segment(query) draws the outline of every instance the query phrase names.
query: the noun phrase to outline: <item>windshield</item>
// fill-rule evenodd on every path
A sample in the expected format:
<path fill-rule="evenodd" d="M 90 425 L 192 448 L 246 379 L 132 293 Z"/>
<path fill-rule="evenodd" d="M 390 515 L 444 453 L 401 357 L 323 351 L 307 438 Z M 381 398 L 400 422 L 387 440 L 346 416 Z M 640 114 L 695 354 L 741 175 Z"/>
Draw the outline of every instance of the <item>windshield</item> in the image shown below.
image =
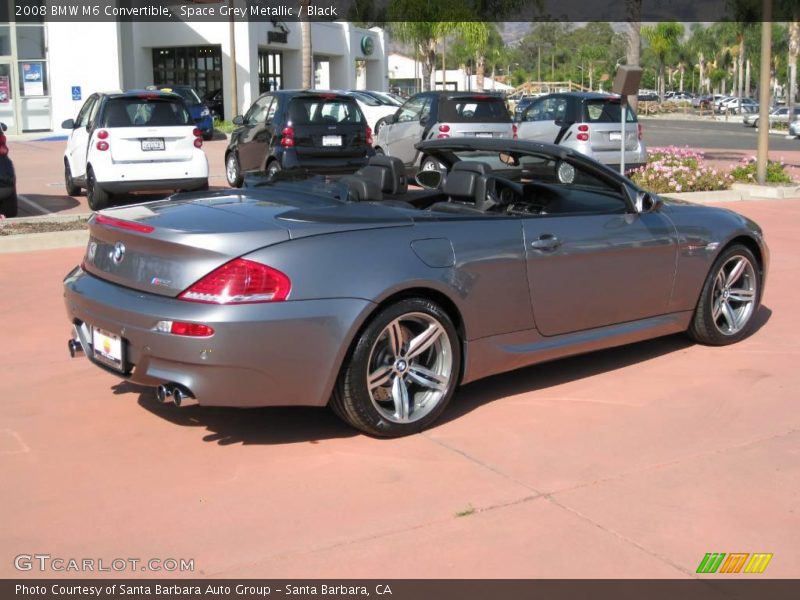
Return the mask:
<path fill-rule="evenodd" d="M 355 124 L 363 122 L 362 114 L 353 98 L 315 96 L 300 96 L 292 99 L 289 108 L 289 115 L 292 125 L 319 125 L 344 123 Z"/>
<path fill-rule="evenodd" d="M 586 100 L 584 104 L 584 120 L 588 123 L 619 123 L 621 115 L 621 106 L 619 101 L 601 100 Z M 626 122 L 636 122 L 636 118 L 629 106 L 626 106 L 627 113 L 626 118 Z"/>
<path fill-rule="evenodd" d="M 191 88 L 186 88 L 182 87 L 178 88 L 172 88 L 166 87 L 164 88 L 160 88 L 160 91 L 174 93 L 180 96 L 185 101 L 190 104 L 200 104 L 201 101 L 195 91 Z"/>
<path fill-rule="evenodd" d="M 149 97 L 145 96 L 139 97 L 132 97 L 111 98 L 106 105 L 103 119 L 104 127 L 142 127 L 165 126 L 181 126 L 195 123 L 181 100 L 163 96 Z"/>

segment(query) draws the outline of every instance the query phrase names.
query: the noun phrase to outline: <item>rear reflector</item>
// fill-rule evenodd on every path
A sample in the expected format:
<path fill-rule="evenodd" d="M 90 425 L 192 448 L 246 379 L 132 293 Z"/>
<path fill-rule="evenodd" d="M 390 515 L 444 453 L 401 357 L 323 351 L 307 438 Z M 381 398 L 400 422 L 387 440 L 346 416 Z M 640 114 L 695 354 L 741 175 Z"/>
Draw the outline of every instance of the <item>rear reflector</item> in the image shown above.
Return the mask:
<path fill-rule="evenodd" d="M 187 301 L 217 304 L 239 304 L 284 301 L 291 291 L 291 281 L 284 273 L 257 262 L 239 258 L 232 261 L 211 272 L 181 293 L 177 298 Z"/>
<path fill-rule="evenodd" d="M 118 219 L 101 214 L 96 214 L 94 222 L 98 224 L 141 233 L 150 233 L 154 231 L 154 227 L 140 223 Z"/>
<path fill-rule="evenodd" d="M 159 321 L 156 325 L 155 329 L 160 332 L 192 337 L 209 337 L 214 335 L 214 329 L 208 325 L 197 323 L 166 321 Z"/>
<path fill-rule="evenodd" d="M 514 140 L 518 139 L 518 128 L 516 124 L 512 124 L 512 136 Z"/>

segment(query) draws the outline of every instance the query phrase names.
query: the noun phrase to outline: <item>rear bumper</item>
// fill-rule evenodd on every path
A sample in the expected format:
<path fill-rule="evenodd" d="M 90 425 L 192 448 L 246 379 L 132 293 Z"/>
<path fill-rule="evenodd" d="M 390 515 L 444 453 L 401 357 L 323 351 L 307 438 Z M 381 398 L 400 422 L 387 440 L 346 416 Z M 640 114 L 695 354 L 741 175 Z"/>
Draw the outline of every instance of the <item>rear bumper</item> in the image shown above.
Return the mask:
<path fill-rule="evenodd" d="M 208 177 L 201 177 L 199 178 L 186 178 L 130 181 L 98 182 L 102 189 L 111 193 L 126 193 L 142 191 L 159 191 L 163 190 L 167 191 L 171 190 L 192 191 L 204 189 L 208 186 Z"/>
<path fill-rule="evenodd" d="M 327 157 L 312 157 L 299 155 L 296 151 L 291 150 L 282 152 L 277 158 L 283 169 L 303 169 L 315 172 L 321 174 L 343 174 L 352 173 L 367 165 L 368 159 L 376 154 L 371 148 L 365 155 L 354 157 L 343 157 L 339 156 Z"/>
<path fill-rule="evenodd" d="M 331 299 L 231 306 L 221 306 L 187 302 L 128 289 L 99 279 L 77 268 L 64 279 L 65 306 L 70 323 L 76 326 L 87 357 L 100 366 L 94 359 L 89 326 L 98 327 L 123 337 L 125 372 L 112 371 L 120 377 L 145 385 L 176 383 L 188 388 L 202 405 L 241 407 L 300 405 L 321 406 L 327 402 L 351 337 L 373 305 L 364 299 Z M 156 332 L 153 328 L 159 319 L 206 323 L 216 331 L 212 337 L 192 338 Z"/>

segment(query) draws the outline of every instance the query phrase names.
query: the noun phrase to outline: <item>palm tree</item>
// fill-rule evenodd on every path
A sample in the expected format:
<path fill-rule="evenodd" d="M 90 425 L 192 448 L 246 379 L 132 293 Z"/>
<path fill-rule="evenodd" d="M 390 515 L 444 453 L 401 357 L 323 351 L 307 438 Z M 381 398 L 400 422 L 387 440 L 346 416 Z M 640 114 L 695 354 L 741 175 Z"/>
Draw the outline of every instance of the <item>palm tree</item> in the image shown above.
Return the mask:
<path fill-rule="evenodd" d="M 641 56 L 641 20 L 642 0 L 626 0 L 626 8 L 628 24 L 627 37 L 626 65 L 640 66 Z M 638 95 L 631 95 L 628 100 L 631 107 L 635 113 L 638 109 Z"/>
<path fill-rule="evenodd" d="M 789 50 L 788 54 L 789 80 L 789 92 L 787 105 L 790 107 L 790 115 L 791 113 L 791 108 L 795 103 L 797 95 L 797 59 L 800 52 L 800 23 L 798 19 L 798 15 L 795 15 L 794 20 L 789 23 Z"/>
<path fill-rule="evenodd" d="M 675 22 L 661 22 L 653 26 L 643 27 L 641 31 L 658 63 L 659 81 L 659 96 L 661 101 L 664 101 L 665 89 L 665 80 L 666 62 L 670 54 L 673 50 L 684 33 L 684 28 L 682 24 Z"/>

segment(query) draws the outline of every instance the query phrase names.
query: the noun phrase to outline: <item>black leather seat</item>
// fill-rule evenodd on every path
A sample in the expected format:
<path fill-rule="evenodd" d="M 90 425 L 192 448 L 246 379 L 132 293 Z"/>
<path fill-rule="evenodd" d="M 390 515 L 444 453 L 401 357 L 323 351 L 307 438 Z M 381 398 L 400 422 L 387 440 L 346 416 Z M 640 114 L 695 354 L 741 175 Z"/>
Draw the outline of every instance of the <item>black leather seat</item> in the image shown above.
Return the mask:
<path fill-rule="evenodd" d="M 339 179 L 339 183 L 345 186 L 347 196 L 344 200 L 355 202 L 382 201 L 383 197 L 381 190 L 374 182 L 366 179 L 357 175 L 348 175 Z"/>
<path fill-rule="evenodd" d="M 376 184 L 384 194 L 395 195 L 405 194 L 408 189 L 408 182 L 405 173 L 405 166 L 399 158 L 382 155 L 377 155 L 369 159 L 368 165 L 355 173 L 357 175 Z"/>
<path fill-rule="evenodd" d="M 461 161 L 454 164 L 445 181 L 442 191 L 448 198 L 448 202 L 438 203 L 432 206 L 432 210 L 442 210 L 448 212 L 477 212 L 484 213 L 497 203 L 490 197 L 494 184 L 491 166 L 486 163 L 477 161 Z"/>

